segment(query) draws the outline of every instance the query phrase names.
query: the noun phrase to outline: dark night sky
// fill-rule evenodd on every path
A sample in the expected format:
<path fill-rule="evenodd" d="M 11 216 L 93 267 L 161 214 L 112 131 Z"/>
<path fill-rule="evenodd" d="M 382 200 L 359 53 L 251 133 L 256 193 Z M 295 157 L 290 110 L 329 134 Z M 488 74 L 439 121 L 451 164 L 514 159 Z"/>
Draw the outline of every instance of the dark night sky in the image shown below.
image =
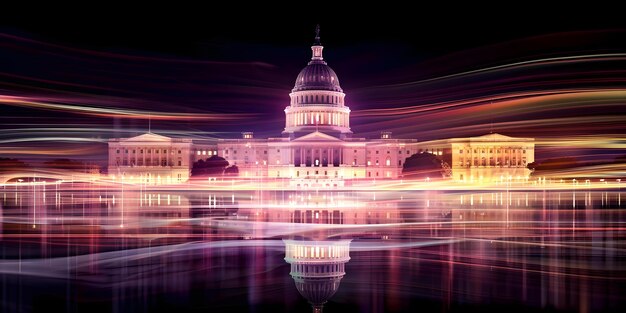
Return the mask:
<path fill-rule="evenodd" d="M 80 110 L 0 104 L 3 152 L 18 155 L 15 151 L 35 145 L 58 146 L 58 141 L 76 146 L 76 138 L 92 140 L 136 134 L 146 128 L 145 111 L 163 115 L 152 123 L 156 130 L 169 135 L 187 135 L 199 138 L 233 137 L 243 130 L 254 130 L 261 136 L 277 136 L 284 126 L 284 109 L 296 75 L 309 59 L 315 24 L 320 23 L 326 59 L 338 74 L 353 113 L 352 124 L 356 133 L 372 138 L 381 128 L 392 129 L 399 137 L 425 139 L 484 134 L 491 129 L 508 135 L 531 136 L 560 136 L 565 129 L 569 134 L 588 136 L 624 134 L 626 123 L 603 117 L 624 115 L 624 94 L 581 95 L 572 99 L 538 100 L 527 104 L 510 102 L 525 97 L 584 90 L 589 91 L 624 90 L 626 86 L 626 59 L 622 56 L 599 60 L 585 58 L 576 62 L 562 62 L 562 58 L 626 52 L 626 23 L 618 10 L 609 6 L 549 9 L 527 3 L 508 3 L 486 8 L 453 6 L 408 8 L 384 7 L 380 3 L 364 12 L 319 5 L 283 12 L 250 8 L 243 14 L 237 4 L 227 8 L 188 7 L 184 9 L 163 7 L 152 10 L 93 7 L 81 8 L 81 13 L 61 9 L 38 14 L 26 11 L 6 16 L 0 27 L 0 91 L 2 95 L 23 97 L 41 102 L 129 112 L 142 118 L 123 118 L 116 114 L 95 116 Z M 208 119 L 168 118 L 173 112 L 185 115 L 206 114 Z M 104 150 L 98 148 L 82 152 L 85 158 L 95 158 Z M 445 76 L 497 67 L 506 67 L 449 78 Z M 571 122 L 592 115 L 583 128 Z M 509 66 L 519 62 L 537 62 L 533 65 Z M 572 118 L 551 123 L 543 119 Z M 535 125 L 517 121 L 540 121 Z"/>

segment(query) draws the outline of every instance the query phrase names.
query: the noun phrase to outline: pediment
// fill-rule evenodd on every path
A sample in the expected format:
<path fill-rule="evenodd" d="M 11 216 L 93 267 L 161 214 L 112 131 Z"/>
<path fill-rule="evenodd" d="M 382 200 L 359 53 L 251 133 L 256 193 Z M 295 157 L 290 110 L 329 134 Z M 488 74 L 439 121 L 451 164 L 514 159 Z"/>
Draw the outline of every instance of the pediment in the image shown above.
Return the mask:
<path fill-rule="evenodd" d="M 325 142 L 323 141 L 330 142 L 339 142 L 343 141 L 339 139 L 330 135 L 322 133 L 318 131 L 316 131 L 311 133 L 292 140 L 292 142 L 302 142 L 306 141 Z"/>
<path fill-rule="evenodd" d="M 492 133 L 477 137 L 473 137 L 469 138 L 472 140 L 479 141 L 514 141 L 522 139 L 527 139 L 525 138 L 520 138 L 512 137 L 504 135 L 497 133 Z"/>
<path fill-rule="evenodd" d="M 172 139 L 169 137 L 164 136 L 152 133 L 146 133 L 141 135 L 124 139 L 123 141 L 128 141 L 147 142 L 170 142 Z"/>

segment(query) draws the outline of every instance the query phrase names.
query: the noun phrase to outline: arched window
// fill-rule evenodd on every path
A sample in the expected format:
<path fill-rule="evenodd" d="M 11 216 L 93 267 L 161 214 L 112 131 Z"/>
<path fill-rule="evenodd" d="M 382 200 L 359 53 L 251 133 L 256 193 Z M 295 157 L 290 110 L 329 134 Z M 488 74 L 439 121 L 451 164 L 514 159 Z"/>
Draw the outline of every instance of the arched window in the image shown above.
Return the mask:
<path fill-rule="evenodd" d="M 386 160 L 386 166 L 390 166 L 391 165 L 391 161 L 390 157 L 387 157 Z"/>

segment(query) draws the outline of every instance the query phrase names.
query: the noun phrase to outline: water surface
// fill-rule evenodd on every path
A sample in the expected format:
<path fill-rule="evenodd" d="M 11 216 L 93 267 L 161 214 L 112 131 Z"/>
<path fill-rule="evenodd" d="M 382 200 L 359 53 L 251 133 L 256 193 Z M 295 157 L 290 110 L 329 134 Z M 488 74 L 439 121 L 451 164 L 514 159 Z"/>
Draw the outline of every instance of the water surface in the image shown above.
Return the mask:
<path fill-rule="evenodd" d="M 308 312 L 321 301 L 325 312 L 438 312 L 483 311 L 622 312 L 626 307 L 626 262 L 623 191 L 594 191 L 581 189 L 566 191 L 475 191 L 347 192 L 328 191 L 218 192 L 199 191 L 187 192 L 157 191 L 130 188 L 109 190 L 90 185 L 8 186 L 1 190 L 0 273 L 2 281 L 1 312 L 269 312 Z M 313 262 L 319 269 L 295 274 L 285 258 L 285 241 L 306 247 L 310 257 L 296 262 Z M 330 256 L 328 246 L 347 241 L 350 255 L 341 271 L 331 271 L 338 261 Z"/>

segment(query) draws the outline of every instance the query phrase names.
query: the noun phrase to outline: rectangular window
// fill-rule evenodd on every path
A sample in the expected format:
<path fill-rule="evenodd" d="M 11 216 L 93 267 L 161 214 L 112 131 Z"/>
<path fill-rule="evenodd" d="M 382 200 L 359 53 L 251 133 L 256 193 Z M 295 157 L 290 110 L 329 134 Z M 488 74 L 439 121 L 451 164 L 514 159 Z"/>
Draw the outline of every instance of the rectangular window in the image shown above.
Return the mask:
<path fill-rule="evenodd" d="M 178 150 L 178 154 L 181 154 L 181 150 Z"/>
<path fill-rule="evenodd" d="M 167 150 L 163 150 L 163 153 L 167 153 Z"/>
<path fill-rule="evenodd" d="M 118 150 L 117 148 L 116 153 L 119 154 L 120 152 L 119 148 Z"/>
<path fill-rule="evenodd" d="M 376 154 L 379 154 L 379 152 L 380 151 L 376 150 Z"/>
<path fill-rule="evenodd" d="M 463 150 L 459 150 L 459 154 L 462 154 L 463 152 Z"/>
<path fill-rule="evenodd" d="M 182 161 L 179 160 L 178 162 L 178 166 L 182 166 Z"/>

